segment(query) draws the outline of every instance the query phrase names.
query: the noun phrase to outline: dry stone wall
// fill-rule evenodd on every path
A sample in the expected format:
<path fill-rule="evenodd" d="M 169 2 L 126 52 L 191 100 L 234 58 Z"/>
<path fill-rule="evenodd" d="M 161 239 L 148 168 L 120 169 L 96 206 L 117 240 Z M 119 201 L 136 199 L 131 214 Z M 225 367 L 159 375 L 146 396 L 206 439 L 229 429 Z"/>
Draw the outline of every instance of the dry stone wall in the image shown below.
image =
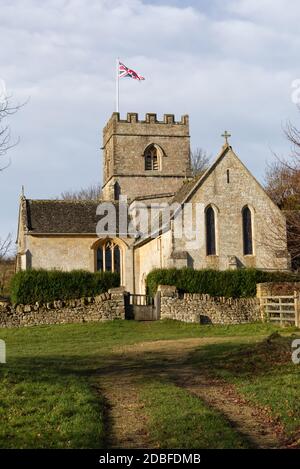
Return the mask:
<path fill-rule="evenodd" d="M 160 295 L 160 319 L 170 319 L 179 320 L 185 322 L 207 324 L 237 324 L 253 322 L 262 320 L 259 300 L 256 298 L 247 298 L 235 299 L 219 297 L 215 298 L 205 294 L 193 294 L 187 293 L 181 296 L 179 294 L 175 287 L 169 286 L 158 286 L 158 295 Z"/>
<path fill-rule="evenodd" d="M 65 301 L 60 300 L 45 304 L 25 305 L 13 305 L 3 302 L 0 303 L 0 327 L 20 327 L 38 325 L 73 323 L 95 322 L 118 319 L 125 319 L 125 303 L 124 299 L 126 292 L 121 288 L 114 288 L 108 292 L 95 297 L 76 299 Z"/>
<path fill-rule="evenodd" d="M 0 327 L 22 327 L 27 326 L 72 323 L 95 322 L 126 318 L 127 292 L 121 286 L 120 288 L 110 289 L 109 292 L 95 297 L 76 299 L 65 301 L 60 300 L 45 304 L 25 305 L 12 305 L 0 300 Z M 237 324 L 254 322 L 263 320 L 259 298 L 247 298 L 235 299 L 219 297 L 215 298 L 205 294 L 188 294 L 180 295 L 176 287 L 160 285 L 156 298 L 157 317 L 161 319 L 171 319 L 185 322 L 203 324 Z"/>

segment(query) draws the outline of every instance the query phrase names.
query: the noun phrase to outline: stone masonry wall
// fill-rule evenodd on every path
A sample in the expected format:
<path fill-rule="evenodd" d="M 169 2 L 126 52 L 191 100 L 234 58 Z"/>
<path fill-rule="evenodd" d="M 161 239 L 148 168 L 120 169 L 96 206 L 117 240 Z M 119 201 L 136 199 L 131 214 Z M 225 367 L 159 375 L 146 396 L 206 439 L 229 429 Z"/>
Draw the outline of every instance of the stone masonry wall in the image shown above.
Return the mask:
<path fill-rule="evenodd" d="M 262 320 L 259 301 L 257 298 L 247 298 L 235 299 L 219 297 L 214 299 L 208 295 L 200 294 L 185 294 L 181 298 L 175 287 L 169 286 L 159 286 L 158 293 L 160 296 L 160 319 L 170 319 L 179 320 L 185 322 L 207 324 L 238 324 L 258 321 Z"/>
<path fill-rule="evenodd" d="M 196 207 L 198 207 L 200 230 L 198 227 L 199 244 L 197 249 L 187 249 L 187 243 L 188 239 L 185 235 L 181 237 L 174 237 L 174 248 L 175 252 L 188 250 L 190 265 L 195 269 L 213 268 L 219 270 L 224 270 L 229 268 L 254 267 L 263 270 L 275 271 L 279 270 L 288 271 L 289 267 L 286 240 L 286 231 L 284 215 L 266 194 L 263 189 L 245 167 L 230 147 L 207 175 L 189 200 L 193 205 L 193 209 L 196 215 Z M 206 251 L 205 230 L 205 210 L 207 206 L 212 206 L 215 216 L 216 255 L 208 256 Z M 245 255 L 243 245 L 242 209 L 246 206 L 252 211 L 253 255 Z M 229 182 L 227 182 L 227 174 L 229 174 Z"/>
<path fill-rule="evenodd" d="M 76 299 L 65 301 L 60 300 L 45 304 L 25 305 L 11 305 L 4 302 L 0 302 L 0 327 L 6 328 L 54 324 L 95 322 L 118 319 L 125 319 L 125 304 L 124 297 L 126 293 L 123 288 L 114 288 L 108 292 L 95 297 Z"/>
<path fill-rule="evenodd" d="M 176 121 L 173 115 L 165 114 L 162 121 L 158 120 L 156 114 L 147 113 L 144 120 L 140 120 L 136 113 L 127 113 L 127 119 L 120 119 L 119 113 L 113 113 L 103 131 L 103 154 L 104 168 L 103 172 L 104 178 L 103 197 L 107 200 L 113 197 L 113 186 L 115 182 L 119 183 L 121 194 L 133 200 L 135 197 L 174 192 L 178 190 L 186 177 L 190 174 L 190 150 L 189 121 L 188 116 L 182 116 L 181 121 Z M 159 158 L 159 170 L 145 170 L 144 151 L 151 144 L 155 144 L 160 148 L 162 153 Z"/>

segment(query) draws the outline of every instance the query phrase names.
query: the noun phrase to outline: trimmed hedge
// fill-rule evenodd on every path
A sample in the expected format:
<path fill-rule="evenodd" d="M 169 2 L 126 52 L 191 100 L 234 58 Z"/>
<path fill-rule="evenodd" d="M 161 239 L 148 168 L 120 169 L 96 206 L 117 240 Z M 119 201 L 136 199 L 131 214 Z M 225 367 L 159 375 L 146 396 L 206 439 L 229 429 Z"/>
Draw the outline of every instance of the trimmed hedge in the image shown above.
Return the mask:
<path fill-rule="evenodd" d="M 243 269 L 219 271 L 210 269 L 196 270 L 189 268 L 180 269 L 172 268 L 170 269 L 156 269 L 149 273 L 146 281 L 148 294 L 154 296 L 156 292 L 158 285 L 175 285 L 180 292 L 193 293 L 204 293 L 216 297 L 220 296 L 225 297 L 239 298 L 244 297 L 254 297 L 256 294 L 256 284 L 266 282 L 279 282 L 300 281 L 300 275 L 287 272 L 266 272 L 255 269 Z"/>
<path fill-rule="evenodd" d="M 50 302 L 54 300 L 64 300 L 83 297 L 94 296 L 106 292 L 109 288 L 118 287 L 120 283 L 120 279 L 119 274 L 110 272 L 99 272 L 93 273 L 81 270 L 75 270 L 70 272 L 66 272 L 55 270 L 29 270 L 27 271 L 21 271 L 15 274 L 11 280 L 10 291 L 12 302 L 18 304 L 33 304 L 37 302 L 43 303 Z"/>

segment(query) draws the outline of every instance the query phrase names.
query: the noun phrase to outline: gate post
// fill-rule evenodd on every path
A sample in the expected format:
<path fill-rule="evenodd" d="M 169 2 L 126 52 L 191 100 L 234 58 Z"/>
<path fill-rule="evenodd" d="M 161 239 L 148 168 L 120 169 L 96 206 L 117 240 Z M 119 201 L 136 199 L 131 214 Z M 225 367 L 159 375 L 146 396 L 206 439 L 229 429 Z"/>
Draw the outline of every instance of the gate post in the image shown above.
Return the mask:
<path fill-rule="evenodd" d="M 125 319 L 126 315 L 126 297 L 127 293 L 125 289 L 125 287 L 121 286 L 120 287 L 112 288 L 108 290 L 109 295 L 110 293 L 111 300 L 113 300 L 115 310 L 118 314 L 121 319 Z"/>
<path fill-rule="evenodd" d="M 294 300 L 295 318 L 295 326 L 299 328 L 300 328 L 300 308 L 299 293 L 296 291 L 294 291 Z"/>
<path fill-rule="evenodd" d="M 259 304 L 261 320 L 262 322 L 266 322 L 267 317 L 266 319 L 265 308 L 264 299 L 262 289 L 262 285 L 260 284 L 256 284 L 256 296 L 259 300 Z"/>
<path fill-rule="evenodd" d="M 161 291 L 157 291 L 155 295 L 154 300 L 155 316 L 156 316 L 155 319 L 158 320 L 160 319 L 161 305 Z"/>
<path fill-rule="evenodd" d="M 128 292 L 124 292 L 124 301 L 125 315 L 125 319 L 134 319 L 133 314 L 133 309 L 131 304 L 130 303 L 130 293 Z"/>

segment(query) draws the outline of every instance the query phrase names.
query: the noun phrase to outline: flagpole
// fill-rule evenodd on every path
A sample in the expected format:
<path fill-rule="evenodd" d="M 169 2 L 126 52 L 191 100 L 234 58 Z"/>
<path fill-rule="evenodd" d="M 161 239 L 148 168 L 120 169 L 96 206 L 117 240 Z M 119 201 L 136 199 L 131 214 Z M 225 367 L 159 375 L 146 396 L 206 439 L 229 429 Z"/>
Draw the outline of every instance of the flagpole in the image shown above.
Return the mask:
<path fill-rule="evenodd" d="M 119 56 L 116 60 L 116 112 L 119 112 Z"/>

